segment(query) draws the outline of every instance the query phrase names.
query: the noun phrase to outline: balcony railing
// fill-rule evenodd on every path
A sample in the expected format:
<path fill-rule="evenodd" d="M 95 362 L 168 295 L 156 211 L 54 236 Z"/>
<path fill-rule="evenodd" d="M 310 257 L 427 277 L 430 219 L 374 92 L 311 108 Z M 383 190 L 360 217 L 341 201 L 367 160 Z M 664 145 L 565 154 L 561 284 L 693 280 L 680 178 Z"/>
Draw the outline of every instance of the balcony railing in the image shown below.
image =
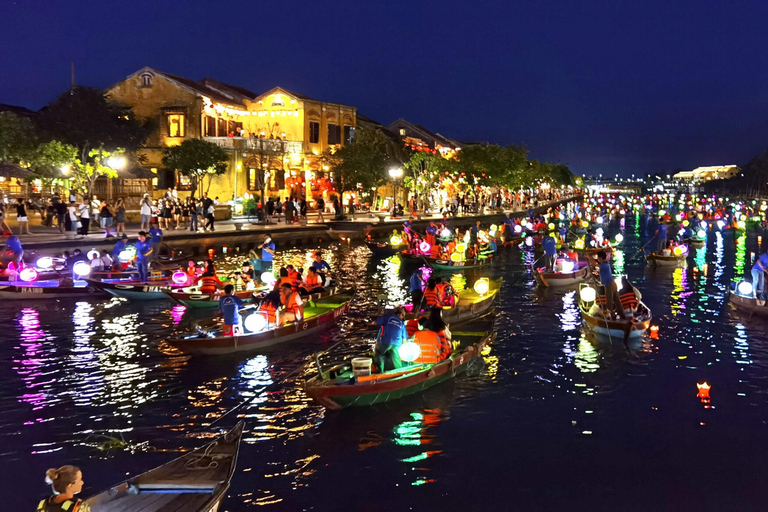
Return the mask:
<path fill-rule="evenodd" d="M 303 152 L 303 146 L 301 142 L 272 139 L 266 139 L 251 137 L 246 138 L 238 137 L 203 137 L 203 140 L 214 143 L 223 148 L 245 151 L 270 151 L 299 154 Z"/>

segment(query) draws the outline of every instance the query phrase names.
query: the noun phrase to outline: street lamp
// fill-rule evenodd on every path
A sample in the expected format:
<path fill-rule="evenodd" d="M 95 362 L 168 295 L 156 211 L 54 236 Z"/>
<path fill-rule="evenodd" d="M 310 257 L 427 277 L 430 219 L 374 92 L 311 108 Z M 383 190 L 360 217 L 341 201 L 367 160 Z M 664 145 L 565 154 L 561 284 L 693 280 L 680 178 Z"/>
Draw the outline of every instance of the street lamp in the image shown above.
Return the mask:
<path fill-rule="evenodd" d="M 113 169 L 118 170 L 124 168 L 126 164 L 126 159 L 122 156 L 113 156 L 108 158 L 106 162 L 107 166 Z"/>
<path fill-rule="evenodd" d="M 396 215 L 397 209 L 397 181 L 403 174 L 402 168 L 391 168 L 388 172 L 390 176 L 393 180 L 393 203 L 394 201 L 393 211 Z"/>

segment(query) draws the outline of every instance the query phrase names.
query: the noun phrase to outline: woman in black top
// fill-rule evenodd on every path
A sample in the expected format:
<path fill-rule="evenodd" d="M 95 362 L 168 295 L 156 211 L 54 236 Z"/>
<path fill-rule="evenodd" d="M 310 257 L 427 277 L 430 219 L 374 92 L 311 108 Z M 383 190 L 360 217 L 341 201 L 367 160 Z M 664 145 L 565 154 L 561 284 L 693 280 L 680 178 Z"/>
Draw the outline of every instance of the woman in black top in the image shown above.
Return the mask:
<path fill-rule="evenodd" d="M 19 227 L 19 234 L 32 234 L 29 230 L 27 213 L 26 210 L 26 206 L 22 198 L 18 198 L 16 206 L 17 212 L 17 220 Z"/>
<path fill-rule="evenodd" d="M 109 207 L 109 204 L 105 201 L 101 202 L 100 219 L 101 228 L 105 229 L 105 238 L 107 238 L 114 235 L 111 234 L 113 222 L 113 215 Z"/>

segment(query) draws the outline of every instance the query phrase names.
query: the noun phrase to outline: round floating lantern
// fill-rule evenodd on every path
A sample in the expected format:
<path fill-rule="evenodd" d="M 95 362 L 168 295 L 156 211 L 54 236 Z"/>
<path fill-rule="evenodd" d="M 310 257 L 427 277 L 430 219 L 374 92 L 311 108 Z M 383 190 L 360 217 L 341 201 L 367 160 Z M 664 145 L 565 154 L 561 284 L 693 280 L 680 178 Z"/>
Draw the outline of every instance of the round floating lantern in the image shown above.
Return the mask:
<path fill-rule="evenodd" d="M 19 273 L 19 278 L 23 281 L 28 282 L 32 282 L 37 279 L 38 275 L 37 271 L 33 267 L 29 267 L 22 269 Z"/>
<path fill-rule="evenodd" d="M 487 294 L 490 288 L 490 283 L 488 278 L 479 278 L 475 283 L 473 287 L 474 291 L 479 295 L 483 295 Z"/>
<path fill-rule="evenodd" d="M 408 362 L 412 362 L 416 361 L 419 357 L 421 353 L 420 346 L 416 343 L 412 341 L 409 341 L 402 344 L 398 349 L 398 353 L 401 360 Z"/>
<path fill-rule="evenodd" d="M 248 332 L 253 333 L 257 333 L 263 331 L 267 326 L 268 322 L 265 316 L 261 314 L 257 313 L 252 313 L 244 318 L 243 323 L 244 327 Z"/>

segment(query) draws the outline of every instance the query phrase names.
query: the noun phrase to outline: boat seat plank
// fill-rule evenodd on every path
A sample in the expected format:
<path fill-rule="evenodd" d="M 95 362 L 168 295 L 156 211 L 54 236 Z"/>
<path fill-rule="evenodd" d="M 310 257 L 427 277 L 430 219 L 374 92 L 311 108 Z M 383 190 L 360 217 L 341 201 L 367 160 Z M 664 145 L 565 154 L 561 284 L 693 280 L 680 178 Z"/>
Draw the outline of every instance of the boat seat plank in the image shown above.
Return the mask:
<path fill-rule="evenodd" d="M 111 500 L 91 507 L 93 512 L 141 512 L 147 510 L 156 510 L 156 506 L 171 502 L 178 495 L 174 494 L 136 494 L 120 493 Z"/>
<path fill-rule="evenodd" d="M 184 494 L 182 495 L 175 495 L 176 499 L 166 504 L 159 508 L 153 510 L 153 512 L 193 512 L 202 510 L 203 505 L 207 505 L 212 498 L 211 494 Z M 143 512 L 150 512 L 148 511 L 140 511 Z"/>

